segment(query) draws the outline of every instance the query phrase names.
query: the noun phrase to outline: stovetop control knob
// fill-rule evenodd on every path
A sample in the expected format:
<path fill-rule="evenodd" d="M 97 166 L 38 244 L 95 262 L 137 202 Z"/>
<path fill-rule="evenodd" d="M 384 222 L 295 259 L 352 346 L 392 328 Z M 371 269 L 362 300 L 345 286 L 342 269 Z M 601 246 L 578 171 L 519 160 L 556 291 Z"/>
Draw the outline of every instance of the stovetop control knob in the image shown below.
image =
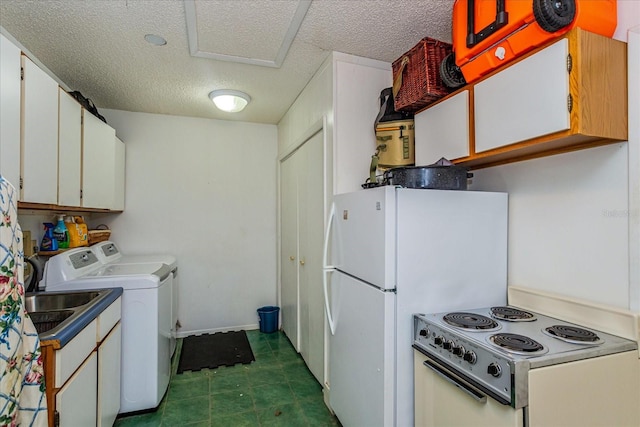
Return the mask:
<path fill-rule="evenodd" d="M 488 373 L 494 377 L 500 377 L 502 372 L 500 371 L 502 371 L 498 363 L 492 363 L 488 366 L 487 371 Z"/>
<path fill-rule="evenodd" d="M 439 346 L 442 346 L 444 341 L 444 337 L 442 336 L 438 336 L 434 338 L 434 343 Z"/>
<path fill-rule="evenodd" d="M 475 364 L 477 360 L 477 357 L 474 351 L 469 350 L 464 353 L 463 360 L 468 362 L 471 364 Z"/>
<path fill-rule="evenodd" d="M 428 335 L 428 329 L 426 328 L 419 330 L 419 335 L 423 337 L 429 336 Z"/>
<path fill-rule="evenodd" d="M 443 344 L 443 348 L 446 350 L 447 350 L 451 351 L 453 347 L 453 342 L 448 340 L 445 340 Z"/>
<path fill-rule="evenodd" d="M 453 347 L 452 351 L 454 355 L 461 357 L 465 354 L 465 349 L 463 346 L 459 345 Z"/>

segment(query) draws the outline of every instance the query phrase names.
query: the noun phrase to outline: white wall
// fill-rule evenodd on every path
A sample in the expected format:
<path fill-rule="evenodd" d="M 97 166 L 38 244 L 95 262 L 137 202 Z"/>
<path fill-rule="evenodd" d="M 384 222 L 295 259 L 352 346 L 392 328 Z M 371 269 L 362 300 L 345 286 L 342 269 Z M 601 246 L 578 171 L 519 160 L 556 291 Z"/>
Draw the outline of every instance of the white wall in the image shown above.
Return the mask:
<path fill-rule="evenodd" d="M 639 186 L 640 157 L 638 151 L 640 136 L 638 129 L 640 105 L 639 87 L 640 73 L 638 66 L 640 50 L 637 42 L 629 47 L 629 142 L 475 171 L 471 189 L 505 191 L 509 192 L 509 233 L 508 284 L 544 290 L 615 306 L 640 311 L 640 270 L 636 256 L 640 253 L 639 220 L 640 191 Z M 618 1 L 619 26 L 614 37 L 627 41 L 627 29 L 637 28 L 640 23 L 640 1 Z"/>
<path fill-rule="evenodd" d="M 621 307 L 628 307 L 628 224 L 625 214 L 627 207 L 627 147 L 624 143 L 475 171 L 471 190 L 507 191 L 509 197 L 508 284 L 525 286 L 588 299 Z"/>
<path fill-rule="evenodd" d="M 121 214 L 94 218 L 92 222 L 105 222 L 113 230 L 112 237 L 125 253 L 171 253 L 177 255 L 179 270 L 179 319 L 182 325 L 181 335 L 197 332 L 257 327 L 258 319 L 256 308 L 276 304 L 276 185 L 277 129 L 275 125 L 268 125 L 107 110 L 100 110 L 126 146 L 126 192 L 125 211 Z"/>

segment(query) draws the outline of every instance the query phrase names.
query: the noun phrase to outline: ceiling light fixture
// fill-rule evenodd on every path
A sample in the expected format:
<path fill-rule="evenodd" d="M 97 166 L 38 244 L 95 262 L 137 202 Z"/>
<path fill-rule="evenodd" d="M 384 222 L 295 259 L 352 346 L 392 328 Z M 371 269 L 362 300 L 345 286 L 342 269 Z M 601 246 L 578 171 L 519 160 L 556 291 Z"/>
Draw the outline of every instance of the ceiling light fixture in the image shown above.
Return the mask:
<path fill-rule="evenodd" d="M 156 46 L 162 46 L 167 44 L 167 40 L 162 37 L 154 34 L 145 34 L 144 39 L 149 43 Z"/>
<path fill-rule="evenodd" d="M 214 103 L 218 109 L 228 112 L 241 112 L 251 100 L 249 95 L 241 91 L 224 89 L 222 90 L 215 90 L 209 93 L 209 97 Z"/>

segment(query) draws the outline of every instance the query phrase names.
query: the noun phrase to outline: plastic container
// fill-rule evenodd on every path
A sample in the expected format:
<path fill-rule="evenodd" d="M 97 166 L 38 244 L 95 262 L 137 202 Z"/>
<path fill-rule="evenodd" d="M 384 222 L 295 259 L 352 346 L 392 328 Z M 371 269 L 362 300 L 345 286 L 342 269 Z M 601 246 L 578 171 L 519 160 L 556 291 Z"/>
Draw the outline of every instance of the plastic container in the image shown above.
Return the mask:
<path fill-rule="evenodd" d="M 279 312 L 280 308 L 276 306 L 264 306 L 257 310 L 260 320 L 260 332 L 265 333 L 270 333 L 277 332 L 279 328 L 278 326 Z"/>
<path fill-rule="evenodd" d="M 55 226 L 51 223 L 44 223 L 44 228 L 45 232 L 43 237 L 41 241 L 40 250 L 45 251 L 58 251 L 58 242 L 53 236 L 53 230 Z"/>
<path fill-rule="evenodd" d="M 53 237 L 57 240 L 59 249 L 64 249 L 69 248 L 69 233 L 67 228 L 65 224 L 63 215 L 59 215 L 57 223 L 53 231 Z"/>

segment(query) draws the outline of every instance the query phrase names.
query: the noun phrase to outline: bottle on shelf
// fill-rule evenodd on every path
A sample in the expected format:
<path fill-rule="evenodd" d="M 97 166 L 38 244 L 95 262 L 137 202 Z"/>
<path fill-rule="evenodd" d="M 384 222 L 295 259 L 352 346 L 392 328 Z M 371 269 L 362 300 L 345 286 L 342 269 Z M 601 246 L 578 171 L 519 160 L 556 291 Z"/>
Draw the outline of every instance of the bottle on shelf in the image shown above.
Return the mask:
<path fill-rule="evenodd" d="M 52 223 L 44 223 L 44 227 L 45 233 L 42 239 L 40 247 L 41 251 L 58 251 L 58 241 L 54 238 L 53 234 L 54 224 Z"/>
<path fill-rule="evenodd" d="M 64 216 L 59 214 L 57 223 L 53 231 L 53 236 L 58 243 L 58 247 L 61 249 L 69 248 L 69 233 L 67 228 L 64 222 Z"/>

